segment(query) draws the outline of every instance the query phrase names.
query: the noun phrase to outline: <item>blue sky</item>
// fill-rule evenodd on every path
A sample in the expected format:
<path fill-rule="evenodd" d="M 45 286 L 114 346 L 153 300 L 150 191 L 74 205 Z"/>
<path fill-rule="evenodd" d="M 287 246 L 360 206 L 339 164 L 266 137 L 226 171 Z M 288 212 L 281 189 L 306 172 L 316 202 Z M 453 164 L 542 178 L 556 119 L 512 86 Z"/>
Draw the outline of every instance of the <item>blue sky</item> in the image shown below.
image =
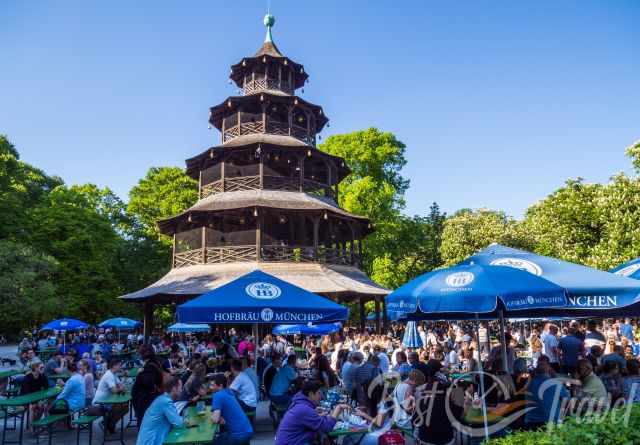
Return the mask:
<path fill-rule="evenodd" d="M 614 172 L 631 169 L 623 150 L 640 136 L 640 0 L 595 1 L 401 1 L 349 0 L 297 1 L 273 0 L 271 9 L 276 18 L 274 39 L 284 53 L 304 65 L 311 78 L 302 97 L 323 106 L 332 123 L 322 136 L 375 126 L 394 133 L 407 145 L 408 164 L 402 173 L 411 180 L 406 213 L 425 213 L 433 200 L 450 213 L 462 207 L 502 209 L 519 218 L 527 207 L 560 186 L 566 178 L 580 176 L 589 181 L 606 181 Z M 226 82 L 230 65 L 255 52 L 263 40 L 266 1 L 138 1 L 112 0 L 107 2 L 7 0 L 0 9 L 0 133 L 7 134 L 20 151 L 23 159 L 71 183 L 91 182 L 114 189 L 122 198 L 151 166 L 184 165 L 183 160 L 219 142 L 219 132 L 207 129 L 208 108 L 236 91 Z"/>

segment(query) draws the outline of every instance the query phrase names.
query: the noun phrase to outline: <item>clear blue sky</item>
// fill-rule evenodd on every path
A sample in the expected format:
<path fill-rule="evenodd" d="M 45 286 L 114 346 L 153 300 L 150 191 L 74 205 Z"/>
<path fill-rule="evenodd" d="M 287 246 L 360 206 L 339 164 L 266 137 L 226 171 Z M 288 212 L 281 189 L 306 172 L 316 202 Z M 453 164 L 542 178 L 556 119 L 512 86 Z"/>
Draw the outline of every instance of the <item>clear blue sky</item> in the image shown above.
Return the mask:
<path fill-rule="evenodd" d="M 612 173 L 630 168 L 623 149 L 640 136 L 640 0 L 513 1 L 483 0 L 449 2 L 348 0 L 298 1 L 273 0 L 274 39 L 284 53 L 304 65 L 311 77 L 302 97 L 323 106 L 332 123 L 322 136 L 375 126 L 395 133 L 407 146 L 408 165 L 403 172 L 412 182 L 407 198 L 407 214 L 424 213 L 434 199 L 449 213 L 463 207 L 503 209 L 518 218 L 529 205 L 559 187 L 567 177 L 583 176 L 587 181 L 605 181 Z M 263 40 L 266 1 L 145 1 L 113 0 L 100 2 L 4 0 L 0 9 L 0 133 L 6 133 L 21 152 L 23 159 L 71 183 L 91 182 L 114 189 L 123 198 L 150 166 L 177 165 L 219 141 L 219 132 L 207 129 L 208 107 L 235 93 L 227 81 L 230 65 L 255 52 Z"/>

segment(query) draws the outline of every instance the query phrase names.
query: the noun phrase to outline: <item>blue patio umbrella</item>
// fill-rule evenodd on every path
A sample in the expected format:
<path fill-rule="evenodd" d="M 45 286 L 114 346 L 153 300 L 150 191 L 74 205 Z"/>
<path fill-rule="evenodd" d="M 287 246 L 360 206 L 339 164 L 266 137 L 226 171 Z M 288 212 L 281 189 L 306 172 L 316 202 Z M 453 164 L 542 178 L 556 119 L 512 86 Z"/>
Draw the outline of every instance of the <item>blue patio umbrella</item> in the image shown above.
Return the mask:
<path fill-rule="evenodd" d="M 424 319 L 467 319 L 480 317 L 485 318 L 497 318 L 500 312 L 518 317 L 524 311 L 541 308 L 566 306 L 567 300 L 564 289 L 557 285 L 537 276 L 515 268 L 470 264 L 437 270 L 424 274 L 398 288 L 386 297 L 386 307 L 390 310 L 406 313 L 409 318 Z"/>
<path fill-rule="evenodd" d="M 314 324 L 283 324 L 274 326 L 272 333 L 278 335 L 298 335 L 302 334 L 307 335 L 324 335 L 337 332 L 341 329 L 342 325 L 339 321 L 334 323 Z"/>
<path fill-rule="evenodd" d="M 408 348 L 419 348 L 423 346 L 422 340 L 417 330 L 416 321 L 408 321 L 406 325 L 402 342 L 403 345 Z"/>
<path fill-rule="evenodd" d="M 98 325 L 101 328 L 108 328 L 122 330 L 131 330 L 137 328 L 142 324 L 139 322 L 128 318 L 120 317 L 109 319 L 102 322 Z"/>
<path fill-rule="evenodd" d="M 209 325 L 205 324 L 194 324 L 180 323 L 176 323 L 168 327 L 167 331 L 174 333 L 189 333 L 204 332 L 206 333 L 210 331 Z"/>
<path fill-rule="evenodd" d="M 534 309 L 526 312 L 521 316 L 538 317 L 568 316 L 573 317 L 588 317 L 636 315 L 640 314 L 640 283 L 636 280 L 585 266 L 497 244 L 493 244 L 465 260 L 462 264 L 472 264 L 505 266 L 526 271 L 533 275 L 547 280 L 565 289 L 567 293 L 567 304 L 561 308 L 551 306 Z"/>
<path fill-rule="evenodd" d="M 54 320 L 44 325 L 40 330 L 72 331 L 82 329 L 86 329 L 89 325 L 86 323 L 76 319 L 66 318 Z"/>
<path fill-rule="evenodd" d="M 401 319 L 405 314 L 401 312 L 391 311 L 387 310 L 387 319 L 391 321 L 396 321 Z M 371 321 L 376 319 L 376 313 L 374 312 L 370 312 L 367 316 L 367 320 Z M 382 319 L 382 315 L 381 314 L 380 319 Z"/>
<path fill-rule="evenodd" d="M 259 270 L 255 270 L 220 287 L 179 306 L 177 310 L 178 321 L 185 323 L 228 323 L 239 324 L 280 323 L 293 324 L 319 323 L 346 320 L 348 316 L 348 309 L 330 300 L 291 284 Z"/>
<path fill-rule="evenodd" d="M 635 279 L 640 280 L 640 258 L 636 258 L 620 265 L 608 271 L 620 276 L 631 278 Z"/>

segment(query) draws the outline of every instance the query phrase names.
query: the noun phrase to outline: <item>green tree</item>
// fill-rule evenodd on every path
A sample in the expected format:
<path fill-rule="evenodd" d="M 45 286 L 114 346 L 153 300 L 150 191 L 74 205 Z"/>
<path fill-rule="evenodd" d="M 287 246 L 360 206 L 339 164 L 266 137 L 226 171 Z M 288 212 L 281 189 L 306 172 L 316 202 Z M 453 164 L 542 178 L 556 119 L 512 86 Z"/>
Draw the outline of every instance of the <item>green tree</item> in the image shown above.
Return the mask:
<path fill-rule="evenodd" d="M 0 293 L 1 297 L 0 302 L 0 333 L 11 339 L 16 339 L 20 332 L 25 329 L 36 327 L 49 320 L 56 311 L 55 288 L 52 282 L 52 278 L 57 266 L 56 262 L 52 257 L 44 255 L 23 244 L 6 240 L 0 240 Z"/>
<path fill-rule="evenodd" d="M 41 171 L 20 160 L 18 152 L 5 136 L 0 135 L 0 239 L 5 238 L 20 240 L 24 237 L 30 209 L 34 207 L 52 188 L 63 183 L 59 178 L 49 177 Z"/>
<path fill-rule="evenodd" d="M 385 251 L 382 255 L 374 258 L 371 278 L 382 285 L 394 289 L 421 274 L 439 267 L 442 263 L 440 255 L 440 247 L 444 222 L 447 216 L 441 212 L 438 205 L 435 203 L 431 206 L 429 215 L 425 217 L 415 216 L 411 218 L 404 216 L 399 216 L 397 220 L 380 227 L 381 234 L 375 241 L 381 244 L 378 249 Z"/>
<path fill-rule="evenodd" d="M 441 254 L 444 265 L 449 266 L 457 263 L 492 243 L 498 243 L 518 248 L 531 248 L 531 240 L 514 219 L 507 216 L 504 212 L 485 209 L 472 210 L 464 209 L 457 212 L 446 220 L 442 235 Z"/>
<path fill-rule="evenodd" d="M 198 200 L 198 183 L 186 175 L 183 170 L 176 167 L 153 167 L 148 171 L 146 176 L 142 179 L 131 190 L 129 194 L 129 202 L 127 208 L 127 213 L 139 222 L 141 231 L 148 237 L 159 240 L 167 245 L 171 243 L 169 239 L 160 235 L 156 224 L 157 220 L 173 216 L 187 209 Z"/>
<path fill-rule="evenodd" d="M 347 210 L 358 214 L 367 216 L 376 222 L 388 219 L 394 219 L 405 204 L 404 194 L 409 185 L 409 181 L 401 176 L 399 172 L 406 163 L 405 154 L 405 145 L 401 142 L 390 132 L 382 132 L 374 127 L 369 129 L 345 134 L 331 136 L 319 146 L 319 150 L 344 158 L 352 173 L 340 183 L 339 190 L 340 205 Z"/>

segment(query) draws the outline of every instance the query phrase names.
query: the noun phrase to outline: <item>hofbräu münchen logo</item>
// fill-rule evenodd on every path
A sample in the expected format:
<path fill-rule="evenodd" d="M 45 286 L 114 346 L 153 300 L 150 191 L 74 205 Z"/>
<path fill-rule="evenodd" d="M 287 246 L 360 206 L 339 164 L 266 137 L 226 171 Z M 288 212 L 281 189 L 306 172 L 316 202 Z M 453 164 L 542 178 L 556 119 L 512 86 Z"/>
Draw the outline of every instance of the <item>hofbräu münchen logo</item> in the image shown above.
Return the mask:
<path fill-rule="evenodd" d="M 278 298 L 281 294 L 281 289 L 277 286 L 273 284 L 264 282 L 256 282 L 248 285 L 245 289 L 246 293 L 250 296 L 257 299 L 273 299 Z"/>

